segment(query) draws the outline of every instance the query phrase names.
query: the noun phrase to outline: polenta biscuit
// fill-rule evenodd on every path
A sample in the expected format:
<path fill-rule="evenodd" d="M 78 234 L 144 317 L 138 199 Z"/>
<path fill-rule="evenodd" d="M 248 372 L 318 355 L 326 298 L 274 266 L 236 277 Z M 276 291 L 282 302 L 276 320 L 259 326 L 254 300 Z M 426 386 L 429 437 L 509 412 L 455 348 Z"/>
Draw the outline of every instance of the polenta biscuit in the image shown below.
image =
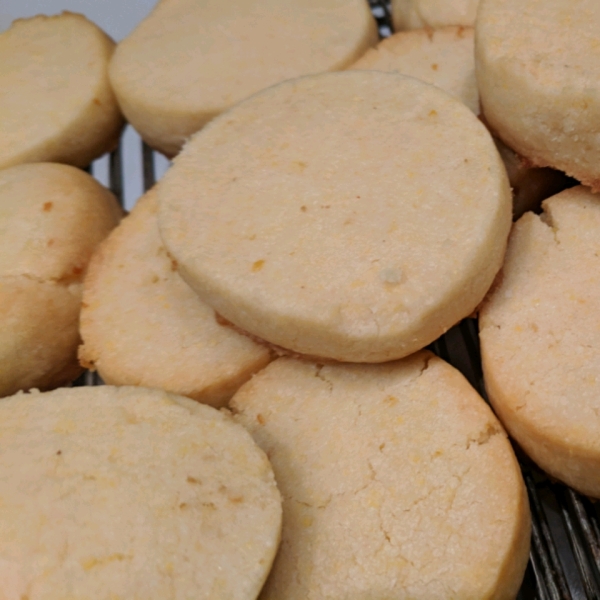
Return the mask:
<path fill-rule="evenodd" d="M 99 156 L 116 147 L 123 124 L 123 120 L 108 79 L 108 65 L 115 43 L 102 31 L 82 15 L 65 12 L 51 17 L 41 16 L 16 20 L 9 29 L 0 35 L 0 169 L 23 163 L 52 161 L 84 167 Z"/>
<path fill-rule="evenodd" d="M 302 354 L 350 362 L 380 362 L 408 355 L 428 344 L 478 306 L 501 264 L 510 227 L 511 199 L 505 170 L 488 131 L 461 102 L 432 86 L 409 77 L 371 71 L 349 71 L 308 77 L 279 84 L 237 105 L 196 135 L 180 154 L 158 188 L 159 226 L 165 245 L 177 262 L 182 276 L 204 301 L 236 326 L 271 343 Z"/>
<path fill-rule="evenodd" d="M 144 388 L 100 386 L 17 395 L 0 401 L 0 585 L 2 598 L 29 598 L 33 600 L 62 600 L 66 598 L 177 600 L 185 598 L 255 600 L 269 571 L 280 539 L 281 501 L 268 460 L 244 429 L 219 411 L 183 397 Z"/>
<path fill-rule="evenodd" d="M 596 190 L 600 189 L 600 50 L 597 33 L 600 23 L 600 3 L 587 0 L 482 0 L 476 27 L 476 69 L 482 107 L 486 120 L 501 139 L 532 164 L 557 168 Z"/>
<path fill-rule="evenodd" d="M 229 328 L 217 323 L 214 311 L 199 300 L 197 296 L 178 275 L 174 261 L 168 256 L 158 232 L 156 214 L 158 209 L 155 190 L 151 190 L 139 200 L 130 214 L 100 247 L 93 257 L 84 283 L 81 334 L 83 342 L 78 354 L 83 365 L 97 370 L 106 383 L 118 385 L 137 385 L 160 388 L 217 406 L 223 405 L 253 373 L 266 365 L 270 359 L 268 350 Z"/>
<path fill-rule="evenodd" d="M 161 0 L 150 15 L 118 46 L 110 67 L 110 77 L 124 114 L 148 144 L 169 156 L 177 154 L 186 140 L 217 114 L 254 93 L 282 81 L 312 73 L 344 69 L 378 40 L 377 27 L 365 0 L 296 0 L 289 2 L 278 0 L 203 0 Z"/>
<path fill-rule="evenodd" d="M 67 165 L 39 163 L 19 165 L 0 171 L 0 312 L 2 319 L 0 330 L 0 396 L 9 395 L 19 390 L 33 387 L 48 388 L 70 381 L 80 372 L 76 357 L 79 340 L 78 325 L 81 297 L 81 284 L 90 256 L 98 244 L 120 220 L 121 211 L 114 196 L 85 172 Z"/>
<path fill-rule="evenodd" d="M 598 323 L 600 308 L 600 197 L 581 186 L 563 192 L 545 201 L 543 215 L 527 213 L 515 224 L 511 235 L 505 264 L 497 283 L 480 310 L 480 335 L 485 383 L 492 405 L 511 435 L 536 463 L 551 475 L 585 494 L 600 498 L 600 352 L 600 331 Z"/>
<path fill-rule="evenodd" d="M 270 458 L 283 499 L 283 526 L 281 547 L 261 596 L 262 600 L 318 600 L 339 598 L 434 599 L 460 598 L 473 600 L 515 598 L 527 564 L 530 529 L 529 508 L 520 471 L 507 437 L 491 411 L 458 371 L 426 351 L 400 361 L 379 365 L 346 365 L 324 366 L 286 358 L 276 360 L 239 390 L 230 403 L 238 418 Z"/>

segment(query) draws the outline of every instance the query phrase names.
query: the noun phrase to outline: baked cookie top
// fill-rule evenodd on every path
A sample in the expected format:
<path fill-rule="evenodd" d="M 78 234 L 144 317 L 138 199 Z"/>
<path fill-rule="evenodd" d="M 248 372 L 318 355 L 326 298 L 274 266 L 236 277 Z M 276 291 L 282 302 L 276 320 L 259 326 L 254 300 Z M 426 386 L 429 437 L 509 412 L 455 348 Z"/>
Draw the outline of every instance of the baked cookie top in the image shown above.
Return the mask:
<path fill-rule="evenodd" d="M 0 574 L 5 597 L 38 600 L 93 597 L 98 599 L 133 598 L 169 600 L 229 598 L 256 599 L 277 549 L 281 520 L 281 503 L 269 462 L 244 429 L 220 412 L 190 400 L 152 389 L 101 387 L 64 389 L 42 394 L 19 395 L 0 401 Z"/>
<path fill-rule="evenodd" d="M 306 77 L 280 84 L 241 103 L 200 131 L 179 155 L 159 187 L 159 227 L 166 246 L 178 262 L 180 273 L 202 299 L 235 325 L 270 342 L 299 353 L 345 361 L 378 362 L 407 355 L 427 345 L 478 305 L 500 267 L 510 226 L 511 198 L 505 171 L 489 134 L 469 109 L 443 91 L 409 77 L 371 71 L 350 71 Z"/>
<path fill-rule="evenodd" d="M 432 28 L 443 27 L 449 25 L 474 26 L 479 0 L 392 0 L 392 16 L 396 31 L 407 29 L 417 29 L 427 27 Z"/>
<path fill-rule="evenodd" d="M 283 530 L 281 547 L 261 599 L 309 600 L 341 598 L 437 598 L 486 599 L 515 597 L 527 563 L 529 540 L 529 510 L 520 471 L 505 433 L 491 411 L 458 371 L 426 351 L 400 361 L 379 365 L 340 365 L 324 366 L 286 358 L 276 360 L 241 388 L 231 401 L 232 411 L 270 458 L 283 498 Z"/>

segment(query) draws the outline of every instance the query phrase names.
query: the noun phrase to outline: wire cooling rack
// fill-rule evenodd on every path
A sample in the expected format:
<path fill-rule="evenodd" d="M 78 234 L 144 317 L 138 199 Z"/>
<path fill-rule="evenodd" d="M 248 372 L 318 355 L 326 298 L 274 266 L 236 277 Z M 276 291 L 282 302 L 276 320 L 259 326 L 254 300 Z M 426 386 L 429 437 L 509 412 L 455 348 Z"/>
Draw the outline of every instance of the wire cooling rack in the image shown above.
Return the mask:
<path fill-rule="evenodd" d="M 529 495 L 532 514 L 532 541 L 529 565 L 517 600 L 600 600 L 600 513 L 598 505 L 567 487 L 552 481 L 535 467 L 516 447 Z M 117 150 L 93 164 L 88 171 L 112 190 L 125 208 L 130 209 L 142 192 L 152 187 L 168 167 L 168 161 L 144 144 L 132 129 L 128 127 Z M 435 353 L 460 370 L 485 399 L 476 319 L 465 319 L 430 346 Z M 382 37 L 388 37 L 393 31 L 389 4 L 382 0 L 368 0 Z M 74 385 L 98 385 L 102 382 L 95 373 L 86 372 Z"/>

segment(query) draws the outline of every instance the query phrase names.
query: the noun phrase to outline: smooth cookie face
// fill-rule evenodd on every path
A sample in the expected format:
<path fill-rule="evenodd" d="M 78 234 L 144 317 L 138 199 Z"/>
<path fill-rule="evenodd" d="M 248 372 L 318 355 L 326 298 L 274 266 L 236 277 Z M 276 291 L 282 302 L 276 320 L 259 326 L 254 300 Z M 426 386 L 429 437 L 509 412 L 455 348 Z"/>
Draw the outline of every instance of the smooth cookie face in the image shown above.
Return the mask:
<path fill-rule="evenodd" d="M 177 154 L 186 140 L 217 114 L 254 93 L 285 80 L 313 73 L 343 69 L 353 62 L 378 40 L 376 24 L 365 0 L 297 0 L 290 2 L 275 0 L 234 0 L 226 2 L 219 0 L 162 0 L 129 37 L 119 44 L 110 67 L 111 81 L 126 117 L 150 145 L 170 156 Z"/>
<path fill-rule="evenodd" d="M 84 284 L 81 330 L 83 344 L 78 353 L 84 366 L 96 369 L 106 383 L 117 385 L 139 385 L 163 389 L 184 395 L 214 406 L 222 406 L 250 376 L 270 361 L 269 350 L 217 322 L 214 311 L 199 300 L 197 296 L 178 275 L 175 262 L 168 254 L 160 238 L 157 225 L 158 208 L 155 189 L 139 200 L 130 214 L 101 246 L 92 259 Z"/>
<path fill-rule="evenodd" d="M 135 598 L 173 600 L 229 598 L 243 600 L 256 598 L 266 577 L 278 545 L 281 517 L 281 503 L 269 462 L 242 427 L 216 410 L 187 399 L 154 390 L 104 386 L 55 391 L 45 394 L 19 395 L 0 401 L 0 579 L 3 597 L 39 600 Z"/>
<path fill-rule="evenodd" d="M 0 169 L 18 164 L 47 161 L 86 166 L 94 159 L 116 146 L 124 122 L 108 80 L 108 65 L 115 43 L 101 30 L 82 15 L 64 12 L 54 17 L 39 16 L 16 20 L 8 30 L 0 35 Z"/>
<path fill-rule="evenodd" d="M 392 0 L 392 14 L 395 30 L 400 31 L 405 29 L 436 28 L 451 25 L 468 26 L 472 27 L 475 21 L 479 0 Z"/>
<path fill-rule="evenodd" d="M 584 187 L 577 187 L 546 200 L 542 216 L 527 213 L 516 223 L 511 234 L 506 261 L 497 284 L 483 305 L 480 314 L 480 333 L 485 381 L 492 404 L 509 431 L 521 446 L 544 470 L 585 494 L 600 497 L 600 398 L 597 375 L 600 368 L 598 315 L 600 311 L 600 199 Z"/>
<path fill-rule="evenodd" d="M 458 372 L 429 353 L 420 353 L 402 361 L 380 365 L 349 365 L 323 366 L 290 359 L 278 359 L 241 388 L 230 403 L 238 421 L 246 426 L 271 460 L 283 498 L 284 515 L 281 547 L 261 599 L 309 600 L 343 598 L 459 598 L 464 599 L 515 598 L 527 561 L 529 538 L 529 512 L 520 471 L 503 430 L 487 406 Z"/>
<path fill-rule="evenodd" d="M 482 0 L 476 27 L 476 68 L 483 113 L 494 131 L 512 148 L 535 165 L 554 167 L 596 189 L 600 188 L 600 128 L 600 47 L 597 42 L 597 32 L 600 25 L 600 4 L 594 0 Z"/>
<path fill-rule="evenodd" d="M 0 313 L 4 319 L 0 331 L 0 396 L 12 394 L 19 390 L 33 387 L 48 388 L 70 381 L 80 372 L 76 356 L 79 339 L 78 325 L 81 300 L 81 283 L 91 255 L 101 240 L 117 225 L 122 213 L 114 196 L 87 174 L 71 166 L 45 163 L 19 165 L 0 171 Z"/>
<path fill-rule="evenodd" d="M 166 246 L 178 262 L 180 273 L 201 298 L 232 323 L 256 336 L 295 352 L 346 361 L 377 362 L 404 356 L 427 345 L 478 305 L 500 266 L 510 225 L 510 190 L 500 158 L 486 129 L 462 103 L 437 89 L 411 78 L 378 72 L 350 71 L 302 78 L 276 86 L 236 106 L 194 137 L 159 186 L 159 227 Z"/>

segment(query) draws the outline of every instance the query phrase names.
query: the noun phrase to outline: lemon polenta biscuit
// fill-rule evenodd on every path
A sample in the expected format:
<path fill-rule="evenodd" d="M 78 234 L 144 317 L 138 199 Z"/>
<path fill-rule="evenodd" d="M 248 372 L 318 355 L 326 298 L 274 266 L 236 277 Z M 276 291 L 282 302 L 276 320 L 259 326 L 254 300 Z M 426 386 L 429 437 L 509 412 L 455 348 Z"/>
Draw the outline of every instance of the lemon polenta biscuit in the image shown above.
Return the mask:
<path fill-rule="evenodd" d="M 479 0 L 392 0 L 392 14 L 395 30 L 418 29 L 426 27 L 435 28 L 449 25 L 474 26 Z"/>
<path fill-rule="evenodd" d="M 425 346 L 479 305 L 501 264 L 510 225 L 510 192 L 504 168 L 488 131 L 461 102 L 436 88 L 412 78 L 371 71 L 348 71 L 312 76 L 280 84 L 241 103 L 200 131 L 180 154 L 158 188 L 160 202 L 159 225 L 165 244 L 178 263 L 180 272 L 200 297 L 231 323 L 271 343 L 302 354 L 354 362 L 379 362 L 405 356 Z"/>
<path fill-rule="evenodd" d="M 251 600 L 256 598 L 268 573 L 279 542 L 281 522 L 281 501 L 269 462 L 245 430 L 219 411 L 182 397 L 144 388 L 102 386 L 17 395 L 0 401 L 0 589 L 4 598 L 27 598 L 34 600 L 142 598 L 149 600 L 219 599 Z"/>
<path fill-rule="evenodd" d="M 543 216 L 527 213 L 515 224 L 510 239 L 506 261 L 498 283 L 483 305 L 480 314 L 480 332 L 485 382 L 490 399 L 498 415 L 517 442 L 548 473 L 585 494 L 600 498 L 600 351 L 600 334 L 598 317 L 600 311 L 600 198 L 581 186 L 563 192 L 545 201 Z"/>
<path fill-rule="evenodd" d="M 177 154 L 186 139 L 219 113 L 255 92 L 285 80 L 312 73 L 343 69 L 353 62 L 378 40 L 376 24 L 365 0 L 296 0 L 292 2 L 277 0 L 204 0 L 160 0 L 152 13 L 118 46 L 110 68 L 111 80 L 124 114 L 148 144 L 169 156 Z"/>
<path fill-rule="evenodd" d="M 115 43 L 95 25 L 81 15 L 66 12 L 54 17 L 41 16 L 16 20 L 9 29 L 0 35 L 0 169 L 21 163 L 48 161 L 84 166 L 117 144 L 123 122 L 116 100 L 109 84 L 108 65 Z"/>
<path fill-rule="evenodd" d="M 270 458 L 283 499 L 283 530 L 280 550 L 261 596 L 262 600 L 318 600 L 348 598 L 507 599 L 515 597 L 527 563 L 529 540 L 529 509 L 520 470 L 504 432 L 491 411 L 458 371 L 426 351 L 403 360 L 383 365 L 346 365 L 322 366 L 287 358 L 276 360 L 239 390 L 230 403 L 234 413 Z"/>
<path fill-rule="evenodd" d="M 106 383 L 121 385 L 138 385 L 161 388 L 217 406 L 224 404 L 251 375 L 270 361 L 269 351 L 246 337 L 216 322 L 214 311 L 203 303 L 179 276 L 160 239 L 156 217 L 157 209 L 156 192 L 152 189 L 137 203 L 132 212 L 100 247 L 92 259 L 84 284 L 81 333 L 84 344 L 79 352 L 83 365 L 96 368 Z"/>
<path fill-rule="evenodd" d="M 483 112 L 488 123 L 506 144 L 537 166 L 552 166 L 590 186 L 600 189 L 600 46 L 597 40 L 597 32 L 600 25 L 600 3 L 593 0 L 482 0 L 476 27 L 476 70 Z"/>
<path fill-rule="evenodd" d="M 76 357 L 79 340 L 78 323 L 81 298 L 81 284 L 88 261 L 96 246 L 118 222 L 121 211 L 113 195 L 87 174 L 71 166 L 45 163 L 19 165 L 0 171 L 0 313 L 2 320 L 0 331 L 0 395 L 9 395 L 20 389 L 35 387 L 48 388 L 72 379 L 80 371 Z"/>

